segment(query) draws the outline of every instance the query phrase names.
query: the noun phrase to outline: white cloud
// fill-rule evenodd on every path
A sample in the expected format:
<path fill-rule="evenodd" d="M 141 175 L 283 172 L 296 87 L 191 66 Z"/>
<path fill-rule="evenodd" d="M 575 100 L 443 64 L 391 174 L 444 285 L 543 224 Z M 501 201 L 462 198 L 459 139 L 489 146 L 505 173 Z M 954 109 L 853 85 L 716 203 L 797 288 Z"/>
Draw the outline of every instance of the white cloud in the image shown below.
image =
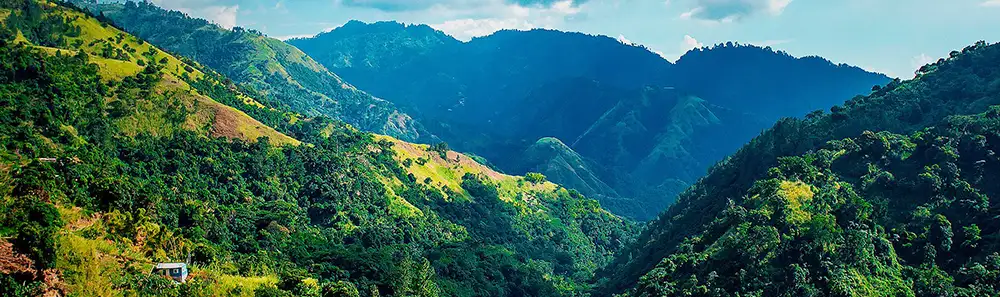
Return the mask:
<path fill-rule="evenodd" d="M 202 9 L 201 13 L 203 13 L 206 18 L 225 28 L 230 29 L 237 25 L 237 14 L 239 10 L 239 5 L 232 6 L 212 6 Z"/>
<path fill-rule="evenodd" d="M 911 59 L 911 63 L 914 68 L 918 68 L 928 64 L 932 63 L 936 60 L 935 59 L 926 54 L 923 53 L 917 56 L 916 56 Z"/>
<path fill-rule="evenodd" d="M 451 20 L 438 24 L 432 24 L 431 27 L 442 31 L 458 39 L 467 41 L 474 37 L 489 35 L 497 31 L 505 29 L 513 29 L 526 30 L 539 27 L 522 19 L 497 19 L 489 18 L 487 19 L 463 19 Z"/>
<path fill-rule="evenodd" d="M 237 25 L 237 15 L 239 11 L 239 5 L 216 5 L 216 1 L 208 0 L 152 0 L 153 3 L 165 9 L 181 11 L 193 17 L 206 19 L 226 28 L 231 28 Z"/>
<path fill-rule="evenodd" d="M 688 3 L 692 8 L 680 15 L 680 19 L 694 19 L 715 22 L 727 23 L 737 21 L 745 17 L 761 13 L 772 15 L 780 15 L 793 0 L 689 0 Z M 1000 0 L 990 0 L 993 1 L 1000 1 Z"/>
<path fill-rule="evenodd" d="M 990 7 L 1000 7 L 1000 0 L 988 0 L 981 3 L 980 4 L 981 6 Z"/>
<path fill-rule="evenodd" d="M 515 5 L 525 7 L 534 7 L 555 9 L 570 12 L 578 9 L 578 6 L 588 1 L 586 0 L 502 0 L 498 1 L 494 0 L 334 0 L 335 3 L 347 6 L 372 8 L 387 12 L 419 11 L 429 9 L 433 7 L 443 7 L 451 9 L 465 9 L 486 6 L 496 3 L 500 3 L 506 5 Z"/>
<path fill-rule="evenodd" d="M 550 9 L 555 12 L 566 15 L 573 15 L 579 13 L 582 9 L 572 0 L 567 0 L 563 1 L 559 1 L 552 4 Z"/>
<path fill-rule="evenodd" d="M 692 49 L 704 47 L 704 44 L 700 42 L 696 39 L 689 35 L 685 35 L 681 45 L 681 47 L 684 51 L 685 52 Z"/>
<path fill-rule="evenodd" d="M 910 64 L 911 68 L 915 71 L 928 64 L 934 63 L 939 59 L 930 56 L 924 53 L 920 53 L 922 54 L 915 56 L 910 60 Z"/>
<path fill-rule="evenodd" d="M 620 34 L 619 35 L 616 39 L 618 41 L 624 44 L 629 45 L 634 45 L 636 44 L 632 41 L 626 38 L 624 35 Z"/>
<path fill-rule="evenodd" d="M 474 37 L 485 36 L 504 29 L 511 29 L 526 30 L 534 28 L 556 28 L 563 24 L 568 17 L 581 13 L 586 5 L 572 0 L 562 0 L 551 2 L 549 6 L 533 4 L 533 5 L 509 4 L 507 0 L 488 0 L 484 5 L 476 7 L 462 8 L 440 5 L 433 6 L 424 11 L 412 12 L 442 16 L 449 20 L 429 26 L 442 31 L 460 40 L 469 40 Z"/>
<path fill-rule="evenodd" d="M 693 49 L 700 48 L 704 47 L 704 44 L 693 37 L 689 35 L 684 35 L 682 40 L 678 45 L 676 52 L 670 54 L 666 54 L 662 52 L 656 51 L 652 51 L 658 54 L 665 59 L 672 62 L 676 62 L 678 59 L 689 51 Z"/>

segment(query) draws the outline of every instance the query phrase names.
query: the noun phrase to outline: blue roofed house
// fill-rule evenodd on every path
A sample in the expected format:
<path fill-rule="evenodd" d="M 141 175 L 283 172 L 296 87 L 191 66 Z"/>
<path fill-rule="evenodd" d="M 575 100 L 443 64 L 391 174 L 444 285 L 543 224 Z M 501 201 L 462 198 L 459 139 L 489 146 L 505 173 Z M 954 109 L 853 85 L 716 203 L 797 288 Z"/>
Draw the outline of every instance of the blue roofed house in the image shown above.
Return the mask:
<path fill-rule="evenodd" d="M 161 275 L 172 279 L 177 282 L 184 283 L 188 276 L 188 271 L 186 263 L 158 263 L 153 269 L 151 273 L 155 275 Z"/>

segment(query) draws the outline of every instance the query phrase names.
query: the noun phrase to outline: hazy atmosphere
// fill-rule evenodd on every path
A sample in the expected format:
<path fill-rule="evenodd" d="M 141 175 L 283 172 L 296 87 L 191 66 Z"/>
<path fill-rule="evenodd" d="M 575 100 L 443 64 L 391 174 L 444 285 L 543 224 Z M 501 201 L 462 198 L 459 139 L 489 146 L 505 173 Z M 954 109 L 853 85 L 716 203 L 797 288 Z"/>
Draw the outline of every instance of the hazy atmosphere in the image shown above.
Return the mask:
<path fill-rule="evenodd" d="M 762 297 L 1000 297 L 1000 35 L 1000 1 L 607 0 L 169 0 L 133 1 L 79 0 L 0 0 L 0 296 L 89 296 L 525 297 L 757 296 Z"/>
<path fill-rule="evenodd" d="M 409 24 L 427 24 L 461 40 L 486 35 L 500 29 L 548 28 L 612 36 L 627 42 L 645 45 L 672 61 L 691 48 L 730 41 L 776 47 L 797 56 L 818 55 L 839 63 L 847 63 L 887 74 L 892 77 L 911 78 L 913 70 L 926 63 L 948 55 L 952 49 L 983 39 L 992 40 L 1000 39 L 1000 32 L 991 28 L 1000 27 L 1000 2 L 979 0 L 936 1 L 932 0 L 899 1 L 846 0 L 842 1 L 791 0 L 567 0 L 560 1 L 532 0 L 398 0 L 152 0 L 157 4 L 211 20 L 225 27 L 240 26 L 254 28 L 279 39 L 310 36 L 342 25 L 350 20 L 372 21 L 393 20 Z"/>

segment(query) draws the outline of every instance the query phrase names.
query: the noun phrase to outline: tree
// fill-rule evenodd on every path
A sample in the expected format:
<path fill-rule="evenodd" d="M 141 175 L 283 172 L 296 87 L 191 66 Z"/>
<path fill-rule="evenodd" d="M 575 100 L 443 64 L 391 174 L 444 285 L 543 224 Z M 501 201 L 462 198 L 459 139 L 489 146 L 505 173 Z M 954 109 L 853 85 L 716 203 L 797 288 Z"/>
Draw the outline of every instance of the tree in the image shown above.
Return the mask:
<path fill-rule="evenodd" d="M 524 179 L 529 182 L 537 184 L 540 183 L 544 183 L 546 180 L 546 176 L 540 173 L 532 172 L 530 172 L 525 175 Z"/>

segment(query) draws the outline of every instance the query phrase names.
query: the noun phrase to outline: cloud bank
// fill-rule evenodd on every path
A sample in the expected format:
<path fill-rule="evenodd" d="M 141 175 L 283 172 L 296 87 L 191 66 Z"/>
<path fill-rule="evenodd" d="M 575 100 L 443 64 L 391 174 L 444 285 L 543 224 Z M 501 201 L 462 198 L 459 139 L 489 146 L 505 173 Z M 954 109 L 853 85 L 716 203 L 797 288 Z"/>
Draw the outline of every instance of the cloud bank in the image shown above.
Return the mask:
<path fill-rule="evenodd" d="M 388 12 L 396 12 L 428 9 L 435 7 L 451 8 L 455 9 L 479 7 L 493 4 L 497 1 L 489 0 L 337 0 L 343 5 L 357 7 L 363 7 L 372 8 Z M 584 3 L 589 0 L 501 0 L 504 4 L 521 6 L 526 7 L 538 6 L 543 7 L 549 7 L 568 4 L 571 6 L 577 6 Z"/>
<path fill-rule="evenodd" d="M 759 14 L 776 15 L 780 15 L 783 11 L 793 0 L 695 0 L 688 3 L 693 7 L 680 16 L 684 19 L 694 19 L 718 22 L 730 22 L 737 21 L 746 17 Z"/>
<path fill-rule="evenodd" d="M 239 4 L 229 5 L 224 5 L 212 0 L 151 0 L 152 3 L 165 9 L 181 11 L 193 17 L 206 19 L 226 28 L 234 28 L 237 24 L 237 17 L 239 10 Z"/>

